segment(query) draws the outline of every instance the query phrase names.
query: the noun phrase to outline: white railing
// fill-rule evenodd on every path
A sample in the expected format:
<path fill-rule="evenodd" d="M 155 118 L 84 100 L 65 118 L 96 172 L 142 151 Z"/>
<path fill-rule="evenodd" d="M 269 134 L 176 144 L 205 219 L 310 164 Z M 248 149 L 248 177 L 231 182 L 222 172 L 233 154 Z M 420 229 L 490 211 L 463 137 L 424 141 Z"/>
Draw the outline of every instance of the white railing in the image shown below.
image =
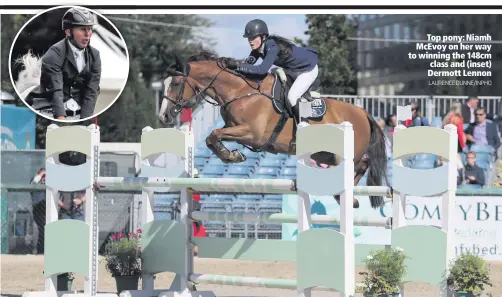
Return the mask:
<path fill-rule="evenodd" d="M 415 102 L 419 104 L 422 115 L 431 120 L 435 117 L 442 117 L 446 115 L 452 103 L 457 102 L 465 102 L 469 96 L 431 96 L 417 95 L 395 96 L 369 96 L 347 95 L 323 94 L 322 97 L 331 98 L 344 101 L 360 107 L 368 111 L 373 117 L 384 118 L 391 114 L 395 114 L 397 106 L 404 106 Z M 194 112 L 192 124 L 196 144 L 204 140 L 205 134 L 220 116 L 219 108 L 205 103 Z M 500 118 L 502 115 L 502 96 L 479 96 L 479 106 L 485 107 L 488 114 L 496 115 Z"/>

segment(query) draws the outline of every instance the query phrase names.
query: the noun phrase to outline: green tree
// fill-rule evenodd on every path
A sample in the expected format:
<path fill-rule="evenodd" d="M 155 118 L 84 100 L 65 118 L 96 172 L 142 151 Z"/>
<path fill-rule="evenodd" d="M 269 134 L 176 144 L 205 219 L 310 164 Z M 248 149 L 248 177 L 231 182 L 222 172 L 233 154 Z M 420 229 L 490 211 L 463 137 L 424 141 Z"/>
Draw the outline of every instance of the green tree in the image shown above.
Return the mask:
<path fill-rule="evenodd" d="M 1 23 L 1 27 L 0 58 L 2 62 L 0 64 L 0 68 L 1 90 L 8 92 L 15 95 L 15 92 L 10 79 L 9 70 L 9 56 L 12 44 L 15 37 L 18 32 L 28 19 L 29 19 L 30 15 L 0 15 Z M 22 106 L 24 105 L 20 100 L 18 106 Z"/>
<path fill-rule="evenodd" d="M 130 70 L 126 88 L 112 107 L 102 114 L 99 118 L 103 141 L 130 142 L 140 142 L 141 130 L 147 126 L 158 128 L 162 125 L 158 119 L 155 108 L 155 94 L 150 86 L 154 82 L 164 80 L 167 66 L 159 54 L 163 53 L 167 55 L 170 62 L 174 62 L 172 53 L 176 53 L 185 59 L 189 56 L 199 52 L 203 49 L 210 49 L 214 45 L 208 38 L 201 34 L 199 28 L 206 28 L 212 25 L 212 22 L 198 15 L 106 15 L 115 24 L 125 40 L 130 58 Z"/>
<path fill-rule="evenodd" d="M 320 92 L 330 94 L 339 94 L 352 95 L 357 93 L 357 82 L 355 58 L 357 49 L 355 41 L 351 41 L 346 38 L 354 36 L 356 28 L 354 21 L 347 18 L 346 15 L 333 15 L 323 14 L 321 15 L 306 15 L 306 22 L 308 25 L 308 30 L 304 33 L 308 35 L 307 45 L 297 40 L 302 46 L 309 46 L 317 50 L 319 54 L 319 66 Z"/>
<path fill-rule="evenodd" d="M 203 49 L 210 49 L 214 45 L 209 36 L 203 34 L 202 28 L 207 28 L 215 23 L 199 15 L 143 15 L 139 14 L 137 15 L 106 15 L 116 26 L 121 33 L 125 40 L 131 60 L 138 61 L 140 70 L 144 83 L 150 85 L 152 82 L 164 79 L 163 74 L 166 66 L 159 54 L 164 53 L 170 57 L 173 63 L 171 54 L 175 52 L 185 59 L 194 54 L 199 52 Z"/>
<path fill-rule="evenodd" d="M 101 141 L 106 142 L 140 142 L 141 131 L 144 127 L 149 126 L 155 127 L 154 122 L 156 122 L 154 115 L 155 107 L 154 92 L 146 86 L 140 76 L 139 65 L 138 61 L 131 61 L 128 79 L 125 89 L 116 103 L 112 105 L 109 109 L 98 118 L 101 132 Z"/>

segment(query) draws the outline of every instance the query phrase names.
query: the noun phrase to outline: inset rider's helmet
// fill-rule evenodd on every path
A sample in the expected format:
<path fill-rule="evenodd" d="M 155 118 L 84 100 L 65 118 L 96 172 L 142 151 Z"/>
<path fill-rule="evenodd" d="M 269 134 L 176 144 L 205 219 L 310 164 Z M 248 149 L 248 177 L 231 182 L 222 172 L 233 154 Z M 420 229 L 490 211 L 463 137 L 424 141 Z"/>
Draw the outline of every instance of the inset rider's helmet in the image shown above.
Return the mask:
<path fill-rule="evenodd" d="M 250 21 L 246 24 L 243 36 L 245 38 L 249 38 L 249 37 L 253 38 L 260 35 L 269 35 L 268 27 L 266 23 L 262 20 L 258 19 L 255 19 Z"/>
<path fill-rule="evenodd" d="M 74 7 L 76 8 L 71 8 L 67 10 L 62 19 L 62 29 L 63 31 L 67 29 L 71 28 L 75 26 L 93 26 L 98 24 L 97 20 L 95 15 L 88 10 L 81 8 Z"/>

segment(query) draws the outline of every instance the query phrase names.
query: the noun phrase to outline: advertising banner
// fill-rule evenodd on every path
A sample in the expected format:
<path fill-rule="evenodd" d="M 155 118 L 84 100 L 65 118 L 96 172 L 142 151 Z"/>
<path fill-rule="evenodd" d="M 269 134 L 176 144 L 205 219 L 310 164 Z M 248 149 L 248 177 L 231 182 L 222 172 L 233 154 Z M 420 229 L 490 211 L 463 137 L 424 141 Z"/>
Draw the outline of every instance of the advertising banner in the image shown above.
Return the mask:
<path fill-rule="evenodd" d="M 36 115 L 28 108 L 17 107 L 13 105 L 0 105 L 1 115 L 1 141 L 2 149 L 9 150 L 14 150 L 35 149 L 35 139 Z"/>
<path fill-rule="evenodd" d="M 486 196 L 457 196 L 454 217 L 454 239 L 455 249 L 457 254 L 469 251 L 477 254 L 488 260 L 502 260 L 502 197 Z M 408 196 L 406 200 L 406 217 L 408 225 L 426 225 L 441 226 L 441 197 L 432 197 L 428 198 Z M 383 227 L 361 226 L 354 226 L 355 244 L 391 244 L 391 230 Z M 366 217 L 387 217 L 392 216 L 392 203 L 390 199 L 386 199 L 386 203 L 384 207 L 376 209 L 371 208 L 368 197 L 358 196 L 360 208 L 355 210 L 355 216 Z M 332 196 L 311 196 L 312 214 L 325 214 L 339 217 L 339 206 Z M 283 212 L 296 214 L 298 205 L 296 195 L 284 195 L 283 204 Z M 297 224 L 283 224 L 282 231 L 282 240 L 296 240 L 297 232 Z M 313 228 L 332 228 L 338 230 L 339 226 L 330 226 L 314 225 Z"/>

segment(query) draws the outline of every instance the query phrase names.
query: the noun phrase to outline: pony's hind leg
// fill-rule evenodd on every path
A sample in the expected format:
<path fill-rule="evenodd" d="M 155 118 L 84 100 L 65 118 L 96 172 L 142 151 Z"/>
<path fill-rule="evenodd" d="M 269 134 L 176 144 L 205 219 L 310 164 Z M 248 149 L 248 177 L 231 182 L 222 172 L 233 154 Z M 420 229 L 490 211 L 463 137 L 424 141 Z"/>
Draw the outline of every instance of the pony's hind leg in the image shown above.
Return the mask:
<path fill-rule="evenodd" d="M 355 169 L 354 186 L 356 186 L 359 182 L 366 172 L 368 168 L 368 160 L 365 156 L 364 158 L 355 164 Z M 359 208 L 359 201 L 355 198 L 353 198 L 353 207 L 355 208 Z M 339 204 L 340 197 L 341 196 L 337 195 L 336 194 L 335 199 Z"/>
<path fill-rule="evenodd" d="M 369 166 L 369 159 L 365 156 L 359 162 L 355 164 L 355 169 L 354 186 L 356 186 L 359 182 L 366 172 Z"/>
<path fill-rule="evenodd" d="M 248 142 L 252 139 L 252 135 L 248 125 L 241 125 L 237 126 L 229 127 L 213 130 L 210 134 L 206 139 L 206 143 L 207 147 L 211 149 L 214 154 L 224 163 L 238 163 L 242 162 L 246 160 L 246 158 L 240 151 L 236 150 L 231 151 L 223 145 L 222 141 L 241 141 Z"/>
<path fill-rule="evenodd" d="M 321 151 L 315 153 L 311 155 L 311 159 L 315 160 L 318 163 L 322 163 L 328 165 L 328 167 L 334 167 L 340 164 L 341 160 L 342 159 L 338 156 L 334 154 L 325 151 Z M 353 198 L 353 208 L 359 208 L 359 202 L 357 199 Z M 334 195 L 334 197 L 338 204 L 340 204 L 340 195 Z M 360 177 L 355 181 L 355 185 L 356 185 L 360 178 Z M 365 172 L 367 167 L 367 165 L 364 170 Z M 361 176 L 364 175 L 364 171 Z M 357 173 L 358 169 L 356 169 Z"/>

